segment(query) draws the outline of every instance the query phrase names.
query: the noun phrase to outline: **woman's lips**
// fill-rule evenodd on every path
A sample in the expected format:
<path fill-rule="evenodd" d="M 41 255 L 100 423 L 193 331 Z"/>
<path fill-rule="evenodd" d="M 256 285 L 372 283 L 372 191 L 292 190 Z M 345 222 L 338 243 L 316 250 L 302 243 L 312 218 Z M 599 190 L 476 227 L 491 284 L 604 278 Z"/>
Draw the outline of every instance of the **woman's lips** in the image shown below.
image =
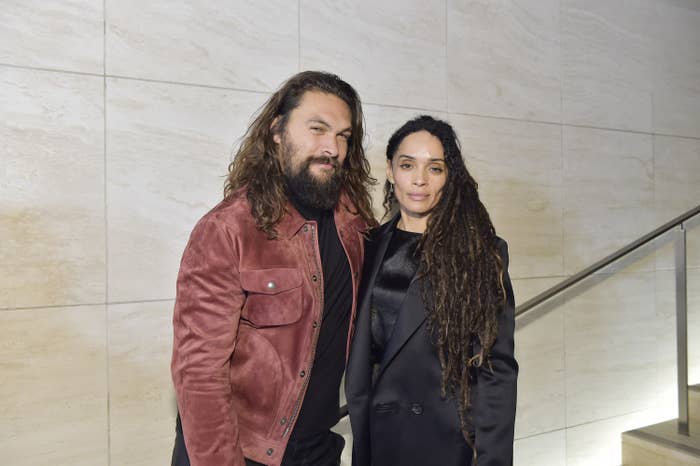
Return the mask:
<path fill-rule="evenodd" d="M 408 193 L 408 197 L 413 200 L 416 201 L 420 201 L 424 200 L 428 198 L 428 194 L 418 193 Z"/>

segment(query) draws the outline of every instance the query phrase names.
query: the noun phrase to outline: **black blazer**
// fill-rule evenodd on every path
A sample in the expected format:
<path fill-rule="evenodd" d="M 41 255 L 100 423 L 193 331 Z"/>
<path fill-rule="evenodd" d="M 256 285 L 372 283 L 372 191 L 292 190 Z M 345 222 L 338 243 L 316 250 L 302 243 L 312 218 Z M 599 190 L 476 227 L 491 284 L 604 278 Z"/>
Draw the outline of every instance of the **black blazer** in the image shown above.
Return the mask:
<path fill-rule="evenodd" d="M 353 436 L 353 466 L 463 466 L 472 464 L 472 451 L 462 434 L 455 400 L 443 400 L 440 395 L 441 370 L 435 346 L 429 341 L 425 323 L 426 313 L 421 294 L 421 279 L 415 277 L 409 287 L 390 340 L 387 344 L 375 383 L 372 387 L 370 305 L 374 283 L 399 216 L 371 232 L 366 242 L 365 262 L 360 290 L 356 329 L 347 367 L 345 387 Z M 512 460 L 518 365 L 514 357 L 514 301 L 511 283 L 507 273 L 508 256 L 506 242 L 499 239 L 499 250 L 505 266 L 504 282 L 508 302 L 499 319 L 499 334 L 491 352 L 492 372 L 485 366 L 477 370 L 472 387 L 472 417 L 479 466 L 511 466 Z M 475 355 L 480 350 L 477 342 L 474 349 Z"/>

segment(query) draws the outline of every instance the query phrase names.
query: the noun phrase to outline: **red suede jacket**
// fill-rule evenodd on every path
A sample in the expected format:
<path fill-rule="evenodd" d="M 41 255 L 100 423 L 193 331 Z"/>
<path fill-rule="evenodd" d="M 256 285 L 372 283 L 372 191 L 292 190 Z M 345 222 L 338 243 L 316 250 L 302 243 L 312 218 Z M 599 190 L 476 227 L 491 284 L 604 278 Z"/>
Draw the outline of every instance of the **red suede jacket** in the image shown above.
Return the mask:
<path fill-rule="evenodd" d="M 177 295 L 173 320 L 174 334 L 172 373 L 187 448 L 192 466 L 244 466 L 243 456 L 265 464 L 279 465 L 301 406 L 311 372 L 323 306 L 323 280 L 315 222 L 306 220 L 290 205 L 277 227 L 278 239 L 270 240 L 256 226 L 243 190 L 223 201 L 200 220 L 193 231 L 183 256 L 177 284 Z M 348 345 L 354 328 L 357 289 L 363 258 L 363 233 L 367 226 L 344 195 L 335 211 L 335 220 L 339 236 L 348 258 L 353 280 L 353 299 Z"/>

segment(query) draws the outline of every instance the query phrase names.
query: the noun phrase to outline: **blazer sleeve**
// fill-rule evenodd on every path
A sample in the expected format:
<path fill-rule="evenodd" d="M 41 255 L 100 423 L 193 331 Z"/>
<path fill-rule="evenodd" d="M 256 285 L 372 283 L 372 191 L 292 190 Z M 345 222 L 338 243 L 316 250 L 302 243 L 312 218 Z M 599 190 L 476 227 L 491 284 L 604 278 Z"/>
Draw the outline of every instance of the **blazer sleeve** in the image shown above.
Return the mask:
<path fill-rule="evenodd" d="M 499 251 L 504 267 L 504 284 L 506 296 L 505 307 L 499 316 L 497 338 L 491 350 L 491 365 L 483 364 L 477 371 L 476 393 L 472 402 L 472 417 L 475 433 L 475 445 L 477 453 L 477 466 L 511 466 L 513 462 L 514 429 L 516 405 L 518 365 L 514 356 L 514 330 L 515 324 L 514 313 L 515 309 L 512 285 L 507 271 L 508 265 L 507 243 L 500 239 Z"/>
<path fill-rule="evenodd" d="M 244 466 L 244 460 L 238 439 L 237 418 L 233 408 L 230 380 L 230 359 L 235 346 L 240 313 L 244 298 L 239 279 L 237 256 L 233 241 L 216 219 L 204 218 L 194 229 L 183 255 L 177 282 L 177 291 L 173 322 L 174 330 L 173 353 L 171 368 L 188 455 L 192 466 Z"/>

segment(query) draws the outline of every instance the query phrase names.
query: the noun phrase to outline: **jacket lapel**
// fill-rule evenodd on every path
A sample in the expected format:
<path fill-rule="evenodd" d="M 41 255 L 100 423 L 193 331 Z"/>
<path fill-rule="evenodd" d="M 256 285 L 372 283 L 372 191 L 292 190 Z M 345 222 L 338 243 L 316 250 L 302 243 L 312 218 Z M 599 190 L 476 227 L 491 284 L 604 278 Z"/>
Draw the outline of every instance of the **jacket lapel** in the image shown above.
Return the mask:
<path fill-rule="evenodd" d="M 426 320 L 426 313 L 421 294 L 422 281 L 420 278 L 414 277 L 407 291 L 397 320 L 394 329 L 387 345 L 384 351 L 375 383 L 380 379 L 386 368 L 396 356 L 401 349 L 414 334 L 421 325 Z"/>
<path fill-rule="evenodd" d="M 387 248 L 399 217 L 397 216 L 379 228 L 374 235 L 370 234 L 371 239 L 367 242 L 365 252 L 365 266 L 363 270 L 362 284 L 359 294 L 359 303 L 357 311 L 357 320 L 355 326 L 355 335 L 352 343 L 348 362 L 346 380 L 346 392 L 349 403 L 352 398 L 362 397 L 367 395 L 371 385 L 371 342 L 372 338 L 371 331 L 371 321 L 370 310 L 372 298 L 372 291 Z"/>
<path fill-rule="evenodd" d="M 369 262 L 366 272 L 370 273 L 366 278 L 366 286 L 363 286 L 362 305 L 367 308 L 365 314 L 369 317 L 369 309 L 371 304 L 372 290 L 373 290 L 377 275 L 380 269 L 387 249 L 394 232 L 395 226 L 400 217 L 397 215 L 387 223 L 381 226 L 374 240 L 375 244 L 371 248 L 368 244 L 368 252 L 366 258 Z"/>

